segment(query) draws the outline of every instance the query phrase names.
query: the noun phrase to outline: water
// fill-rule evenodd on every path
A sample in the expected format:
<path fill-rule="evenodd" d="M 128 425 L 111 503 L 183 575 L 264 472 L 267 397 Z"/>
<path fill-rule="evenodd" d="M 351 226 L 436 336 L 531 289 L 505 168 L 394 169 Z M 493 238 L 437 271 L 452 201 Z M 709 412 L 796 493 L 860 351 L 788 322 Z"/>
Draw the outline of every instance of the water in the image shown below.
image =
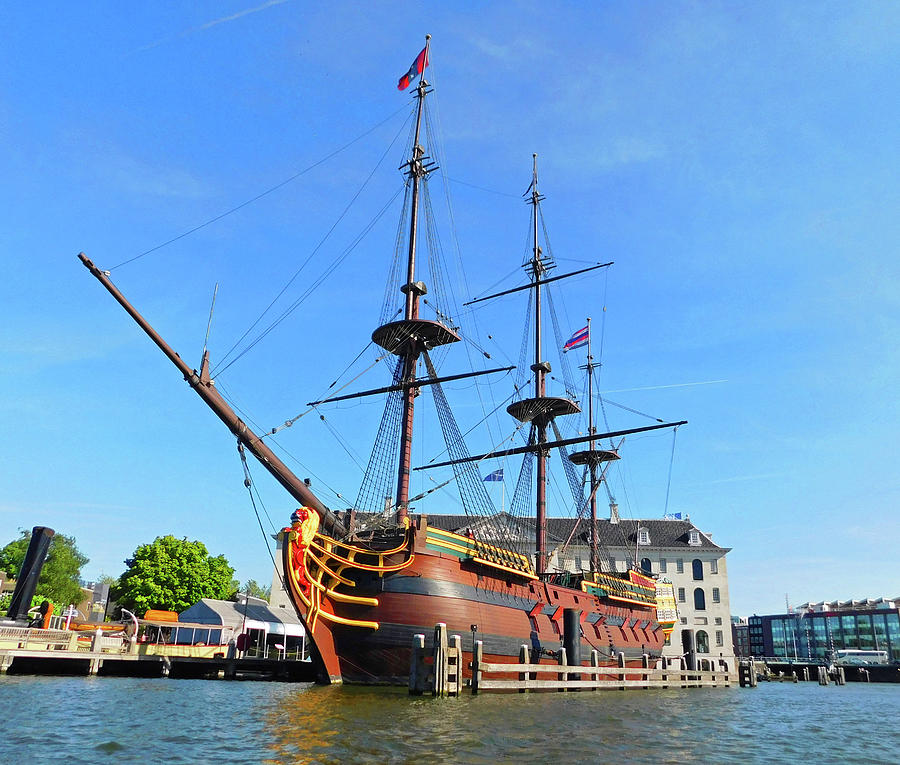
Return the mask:
<path fill-rule="evenodd" d="M 569 694 L 489 695 L 455 699 L 409 698 L 404 689 L 329 687 L 274 683 L 155 679 L 14 676 L 0 678 L 0 763 L 207 762 L 286 763 L 403 763 L 435 761 L 465 763 L 692 763 L 779 763 L 815 760 L 819 763 L 900 763 L 900 685 L 861 684 L 821 687 L 814 683 L 761 685 L 755 689 L 701 689 Z"/>

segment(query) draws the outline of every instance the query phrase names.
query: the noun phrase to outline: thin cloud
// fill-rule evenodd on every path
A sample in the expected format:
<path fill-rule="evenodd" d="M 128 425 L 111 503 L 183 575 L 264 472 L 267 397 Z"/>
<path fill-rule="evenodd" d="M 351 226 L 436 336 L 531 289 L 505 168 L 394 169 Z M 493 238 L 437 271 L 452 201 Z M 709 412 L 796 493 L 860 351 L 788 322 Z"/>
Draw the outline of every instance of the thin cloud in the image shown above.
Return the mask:
<path fill-rule="evenodd" d="M 150 43 L 135 50 L 134 52 L 142 52 L 153 49 L 170 41 L 188 36 L 211 28 L 226 23 L 239 19 L 245 16 L 253 14 L 274 6 L 286 3 L 289 0 L 269 0 L 261 5 L 243 10 L 230 15 L 213 20 L 175 35 L 169 36 Z"/>

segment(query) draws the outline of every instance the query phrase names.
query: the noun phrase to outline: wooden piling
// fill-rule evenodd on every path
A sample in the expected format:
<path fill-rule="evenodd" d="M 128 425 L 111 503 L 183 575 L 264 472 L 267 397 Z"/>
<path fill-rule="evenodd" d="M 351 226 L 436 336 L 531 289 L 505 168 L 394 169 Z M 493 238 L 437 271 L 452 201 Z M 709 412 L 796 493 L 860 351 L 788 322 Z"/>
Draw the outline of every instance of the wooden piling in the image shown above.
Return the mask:
<path fill-rule="evenodd" d="M 560 686 L 557 690 L 560 692 L 566 692 L 565 681 L 569 678 L 568 673 L 564 672 L 559 672 L 556 677 L 560 682 Z M 567 652 L 564 647 L 559 650 L 558 664 L 565 667 L 568 663 L 567 658 Z"/>
<path fill-rule="evenodd" d="M 413 636 L 410 659 L 409 692 L 412 695 L 420 695 L 424 694 L 426 676 L 425 653 L 425 634 L 417 634 Z"/>
<path fill-rule="evenodd" d="M 527 692 L 530 684 L 531 674 L 526 671 L 519 672 L 519 678 L 521 685 L 520 692 L 525 693 Z M 519 659 L 520 665 L 526 665 L 529 661 L 529 646 L 525 644 L 520 646 Z"/>
<path fill-rule="evenodd" d="M 483 661 L 483 641 L 479 640 L 475 642 L 473 654 L 472 677 L 472 693 L 477 695 L 482 677 L 481 665 Z"/>
<path fill-rule="evenodd" d="M 448 646 L 447 633 L 447 628 L 445 623 L 438 623 L 435 627 L 434 636 L 433 651 L 434 667 L 433 665 L 434 679 L 432 693 L 433 696 L 445 696 L 447 688 L 447 650 Z"/>

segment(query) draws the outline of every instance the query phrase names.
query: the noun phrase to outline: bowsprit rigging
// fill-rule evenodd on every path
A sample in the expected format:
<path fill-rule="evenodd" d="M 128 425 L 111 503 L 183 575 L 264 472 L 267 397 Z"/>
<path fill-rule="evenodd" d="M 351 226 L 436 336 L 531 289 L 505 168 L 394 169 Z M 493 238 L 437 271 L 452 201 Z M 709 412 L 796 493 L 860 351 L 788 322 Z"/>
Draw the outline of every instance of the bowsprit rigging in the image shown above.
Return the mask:
<path fill-rule="evenodd" d="M 125 299 L 108 277 L 81 254 L 84 264 L 160 348 L 204 402 L 300 505 L 279 534 L 279 560 L 289 597 L 312 637 L 323 681 L 406 682 L 412 637 L 443 621 L 451 632 L 467 632 L 477 621 L 485 661 L 517 663 L 522 643 L 533 646 L 533 662 L 543 661 L 544 647 L 558 645 L 562 609 L 579 608 L 586 636 L 610 659 L 616 654 L 635 667 L 648 655 L 659 656 L 670 623 L 657 614 L 657 581 L 634 570 L 620 573 L 603 569 L 596 531 L 596 493 L 621 444 L 604 448 L 601 441 L 685 423 L 660 423 L 599 433 L 593 424 L 592 357 L 588 352 L 588 434 L 567 437 L 556 422 L 581 411 L 566 359 L 561 364 L 562 395 L 551 395 L 552 378 L 543 324 L 544 311 L 550 311 L 557 349 L 562 345 L 551 290 L 567 278 L 610 266 L 602 262 L 567 274 L 551 275 L 555 265 L 543 228 L 545 247 L 539 241 L 541 214 L 536 154 L 528 194 L 531 207 L 530 252 L 523 263 L 528 283 L 472 302 L 527 291 L 528 344 L 522 348 L 519 383 L 501 405 L 512 418 L 512 432 L 488 451 L 473 457 L 455 417 L 444 384 L 471 378 L 482 380 L 513 372 L 513 366 L 439 372 L 440 363 L 466 335 L 452 318 L 456 311 L 428 193 L 428 177 L 439 168 L 427 150 L 430 43 L 430 36 L 404 79 L 416 88 L 409 155 L 402 164 L 406 202 L 397 231 L 394 254 L 379 323 L 370 337 L 381 359 L 392 359 L 390 384 L 343 394 L 348 383 L 308 405 L 321 414 L 329 404 L 378 395 L 386 396 L 376 441 L 363 473 L 354 506 L 336 511 L 326 506 L 228 405 L 210 377 L 208 350 L 204 350 L 200 371 L 192 370 Z M 430 391 L 448 459 L 415 469 L 450 467 L 453 475 L 411 498 L 410 478 L 420 394 Z M 552 454 L 563 464 L 576 518 L 555 551 L 548 550 L 548 463 Z M 481 477 L 481 462 L 522 455 L 522 464 L 508 508 L 497 511 Z M 590 571 L 552 570 L 580 526 L 589 507 L 592 521 Z M 417 515 L 410 504 L 451 483 L 456 484 L 464 515 Z M 432 309 L 434 319 L 421 316 L 423 304 Z M 460 664 L 465 669 L 472 655 L 463 655 Z"/>

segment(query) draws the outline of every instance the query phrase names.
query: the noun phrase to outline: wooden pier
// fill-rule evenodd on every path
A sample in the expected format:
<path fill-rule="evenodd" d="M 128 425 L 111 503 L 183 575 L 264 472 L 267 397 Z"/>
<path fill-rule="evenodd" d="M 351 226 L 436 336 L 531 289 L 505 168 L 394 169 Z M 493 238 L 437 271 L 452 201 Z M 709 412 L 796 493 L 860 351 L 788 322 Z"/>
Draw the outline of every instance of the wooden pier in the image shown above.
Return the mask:
<path fill-rule="evenodd" d="M 615 665 L 600 665 L 598 652 L 592 649 L 590 666 L 568 664 L 565 649 L 557 651 L 557 664 L 536 664 L 529 661 L 529 645 L 521 645 L 518 663 L 486 662 L 483 657 L 483 641 L 475 641 L 473 659 L 469 666 L 471 677 L 464 680 L 461 666 L 462 658 L 461 639 L 459 635 L 448 636 L 445 624 L 437 624 L 429 651 L 423 634 L 416 635 L 413 640 L 410 665 L 409 692 L 414 695 L 429 693 L 434 696 L 459 696 L 466 686 L 474 694 L 488 692 L 576 692 L 585 691 L 717 687 L 730 687 L 736 678 L 725 668 L 709 671 L 690 670 L 685 668 L 658 668 L 650 666 L 649 657 L 645 656 L 642 667 L 626 667 L 624 655 L 620 654 Z"/>
<path fill-rule="evenodd" d="M 79 640 L 79 633 L 73 631 L 7 627 L 0 627 L 0 657 L 0 673 L 17 674 L 50 674 L 187 678 L 277 680 L 308 682 L 316 680 L 316 667 L 308 661 L 228 656 L 228 646 L 201 646 L 128 643 L 120 637 L 109 637 L 98 634 L 91 635 L 89 644 Z"/>

